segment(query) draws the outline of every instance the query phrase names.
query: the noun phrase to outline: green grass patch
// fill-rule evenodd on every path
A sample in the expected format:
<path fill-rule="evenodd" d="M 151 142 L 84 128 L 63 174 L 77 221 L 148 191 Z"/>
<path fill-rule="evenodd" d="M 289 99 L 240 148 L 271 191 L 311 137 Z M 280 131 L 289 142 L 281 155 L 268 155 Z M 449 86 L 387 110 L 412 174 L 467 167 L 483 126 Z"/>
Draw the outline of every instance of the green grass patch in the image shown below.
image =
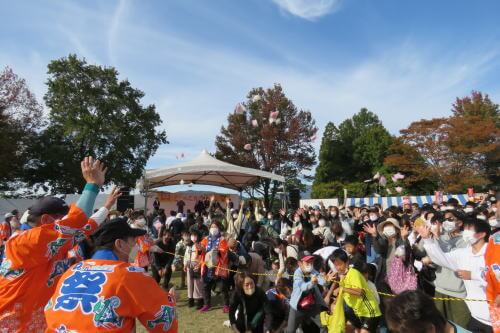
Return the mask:
<path fill-rule="evenodd" d="M 228 314 L 224 314 L 222 311 L 223 301 L 222 295 L 212 297 L 212 308 L 209 312 L 201 313 L 195 308 L 188 308 L 187 289 L 178 289 L 181 283 L 180 276 L 180 272 L 174 272 L 172 278 L 171 283 L 175 284 L 178 296 L 177 311 L 179 326 L 178 332 L 183 333 L 209 332 L 212 333 L 228 333 L 233 331 L 228 328 L 223 327 L 223 322 L 229 319 Z M 137 333 L 146 333 L 147 331 L 138 320 L 137 323 Z"/>

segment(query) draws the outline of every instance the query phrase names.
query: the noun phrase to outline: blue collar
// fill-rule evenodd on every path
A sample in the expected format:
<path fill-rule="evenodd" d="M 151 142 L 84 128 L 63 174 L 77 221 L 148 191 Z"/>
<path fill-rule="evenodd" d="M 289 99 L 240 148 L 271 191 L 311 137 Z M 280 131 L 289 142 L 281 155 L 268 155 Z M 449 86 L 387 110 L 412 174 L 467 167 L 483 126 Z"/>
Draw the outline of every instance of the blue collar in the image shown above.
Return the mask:
<path fill-rule="evenodd" d="M 111 260 L 119 261 L 119 259 L 115 253 L 112 250 L 108 249 L 100 249 L 102 250 L 98 250 L 93 254 L 92 259 L 96 259 Z"/>

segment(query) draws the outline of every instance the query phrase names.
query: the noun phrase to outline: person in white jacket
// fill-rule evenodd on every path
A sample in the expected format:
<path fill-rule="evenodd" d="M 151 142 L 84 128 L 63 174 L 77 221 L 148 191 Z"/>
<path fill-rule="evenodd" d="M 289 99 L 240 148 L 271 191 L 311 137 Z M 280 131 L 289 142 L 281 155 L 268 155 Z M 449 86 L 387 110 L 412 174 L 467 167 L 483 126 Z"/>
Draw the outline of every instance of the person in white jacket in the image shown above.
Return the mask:
<path fill-rule="evenodd" d="M 424 240 L 424 247 L 431 260 L 436 264 L 450 269 L 455 271 L 456 275 L 463 280 L 467 293 L 467 299 L 475 299 L 486 300 L 486 295 L 485 291 L 486 285 L 485 278 L 486 268 L 484 256 L 490 234 L 490 227 L 486 222 L 475 219 L 470 219 L 465 221 L 462 237 L 467 244 L 466 248 L 458 248 L 446 253 L 443 252 L 436 239 L 432 237 L 431 229 L 427 226 L 423 226 L 418 229 L 420 235 Z M 493 332 L 487 302 L 483 301 L 466 301 L 472 317 L 466 328 L 471 331 L 476 332 Z"/>

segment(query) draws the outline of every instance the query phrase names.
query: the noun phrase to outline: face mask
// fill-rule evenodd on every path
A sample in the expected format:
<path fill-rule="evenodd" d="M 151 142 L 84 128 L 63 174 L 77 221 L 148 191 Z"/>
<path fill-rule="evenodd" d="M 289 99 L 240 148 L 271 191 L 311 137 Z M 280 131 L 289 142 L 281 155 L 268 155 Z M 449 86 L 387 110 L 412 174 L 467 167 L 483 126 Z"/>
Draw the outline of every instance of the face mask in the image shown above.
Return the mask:
<path fill-rule="evenodd" d="M 464 212 L 467 213 L 471 213 L 475 210 L 472 208 L 468 207 L 464 209 Z"/>
<path fill-rule="evenodd" d="M 377 221 L 378 217 L 377 215 L 369 215 L 369 217 L 370 221 L 375 222 L 373 221 Z"/>
<path fill-rule="evenodd" d="M 335 211 L 331 211 L 333 212 L 330 212 L 331 217 L 336 217 L 337 216 L 337 212 Z"/>
<path fill-rule="evenodd" d="M 383 234 L 388 237 L 391 237 L 395 235 L 396 233 L 395 227 L 391 226 L 389 226 L 383 229 Z"/>
<path fill-rule="evenodd" d="M 190 238 L 193 243 L 195 243 L 197 240 L 197 236 L 191 236 Z"/>
<path fill-rule="evenodd" d="M 244 293 L 248 296 L 252 296 L 255 292 L 255 288 L 246 288 L 248 289 L 244 289 Z"/>
<path fill-rule="evenodd" d="M 144 227 L 146 223 L 146 220 L 143 218 L 137 220 L 136 219 L 135 224 L 140 227 Z"/>
<path fill-rule="evenodd" d="M 311 265 L 304 265 L 304 271 L 305 273 L 309 273 L 312 272 L 313 268 L 313 266 Z"/>
<path fill-rule="evenodd" d="M 492 211 L 496 213 L 497 211 L 497 207 L 492 207 Z"/>
<path fill-rule="evenodd" d="M 477 219 L 479 219 L 485 221 L 486 221 L 486 216 L 482 215 L 477 215 Z"/>
<path fill-rule="evenodd" d="M 489 222 L 488 220 L 490 226 L 492 227 L 496 227 L 498 223 L 498 220 L 495 218 L 491 219 L 489 219 Z"/>
<path fill-rule="evenodd" d="M 234 214 L 232 215 L 233 219 L 237 219 L 238 218 L 238 214 Z"/>
<path fill-rule="evenodd" d="M 432 219 L 427 219 L 426 218 L 425 223 L 427 226 L 431 226 L 432 225 L 431 220 Z"/>
<path fill-rule="evenodd" d="M 466 243 L 467 244 L 472 246 L 473 245 L 479 240 L 474 237 L 475 233 L 473 230 L 464 230 L 462 236 L 463 239 Z"/>
<path fill-rule="evenodd" d="M 324 227 L 326 224 L 325 220 L 319 220 L 318 223 L 319 227 Z"/>
<path fill-rule="evenodd" d="M 335 265 L 330 261 L 332 260 L 328 260 L 328 265 L 331 271 L 335 273 L 337 273 L 337 268 L 336 270 Z"/>
<path fill-rule="evenodd" d="M 272 215 L 268 215 L 267 219 L 270 220 L 272 220 L 273 216 Z"/>
<path fill-rule="evenodd" d="M 300 217 L 295 217 L 294 220 L 294 222 L 298 223 L 299 221 L 300 223 Z"/>
<path fill-rule="evenodd" d="M 438 225 L 436 224 L 432 225 L 431 226 L 431 232 L 433 233 L 437 233 L 438 229 Z"/>
<path fill-rule="evenodd" d="M 218 236 L 219 234 L 219 229 L 217 228 L 210 228 L 210 235 L 216 237 L 214 236 Z"/>
<path fill-rule="evenodd" d="M 447 220 L 444 220 L 442 224 L 443 229 L 447 232 L 450 232 L 454 230 L 455 228 L 455 222 Z"/>
<path fill-rule="evenodd" d="M 137 245 L 137 244 L 132 245 L 134 246 L 129 246 L 131 245 L 127 243 L 128 247 L 129 247 L 129 251 L 123 251 L 119 249 L 116 248 L 116 251 L 117 250 L 128 257 L 128 261 L 129 263 L 133 263 L 134 262 L 137 255 L 137 250 L 138 252 Z"/>

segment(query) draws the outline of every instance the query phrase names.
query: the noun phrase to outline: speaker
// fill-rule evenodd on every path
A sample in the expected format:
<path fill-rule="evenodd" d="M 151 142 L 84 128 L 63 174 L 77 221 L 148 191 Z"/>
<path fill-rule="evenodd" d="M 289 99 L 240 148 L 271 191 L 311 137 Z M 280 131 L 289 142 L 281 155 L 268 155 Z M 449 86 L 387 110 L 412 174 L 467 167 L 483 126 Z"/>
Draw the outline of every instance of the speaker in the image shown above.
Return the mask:
<path fill-rule="evenodd" d="M 289 190 L 289 196 L 290 208 L 295 210 L 299 208 L 300 206 L 300 190 L 295 188 Z"/>
<path fill-rule="evenodd" d="M 129 194 L 131 193 L 130 192 L 129 188 L 122 188 L 121 190 L 122 194 L 117 200 L 116 206 L 118 211 L 123 212 L 127 210 L 128 209 L 134 209 L 134 196 Z"/>

